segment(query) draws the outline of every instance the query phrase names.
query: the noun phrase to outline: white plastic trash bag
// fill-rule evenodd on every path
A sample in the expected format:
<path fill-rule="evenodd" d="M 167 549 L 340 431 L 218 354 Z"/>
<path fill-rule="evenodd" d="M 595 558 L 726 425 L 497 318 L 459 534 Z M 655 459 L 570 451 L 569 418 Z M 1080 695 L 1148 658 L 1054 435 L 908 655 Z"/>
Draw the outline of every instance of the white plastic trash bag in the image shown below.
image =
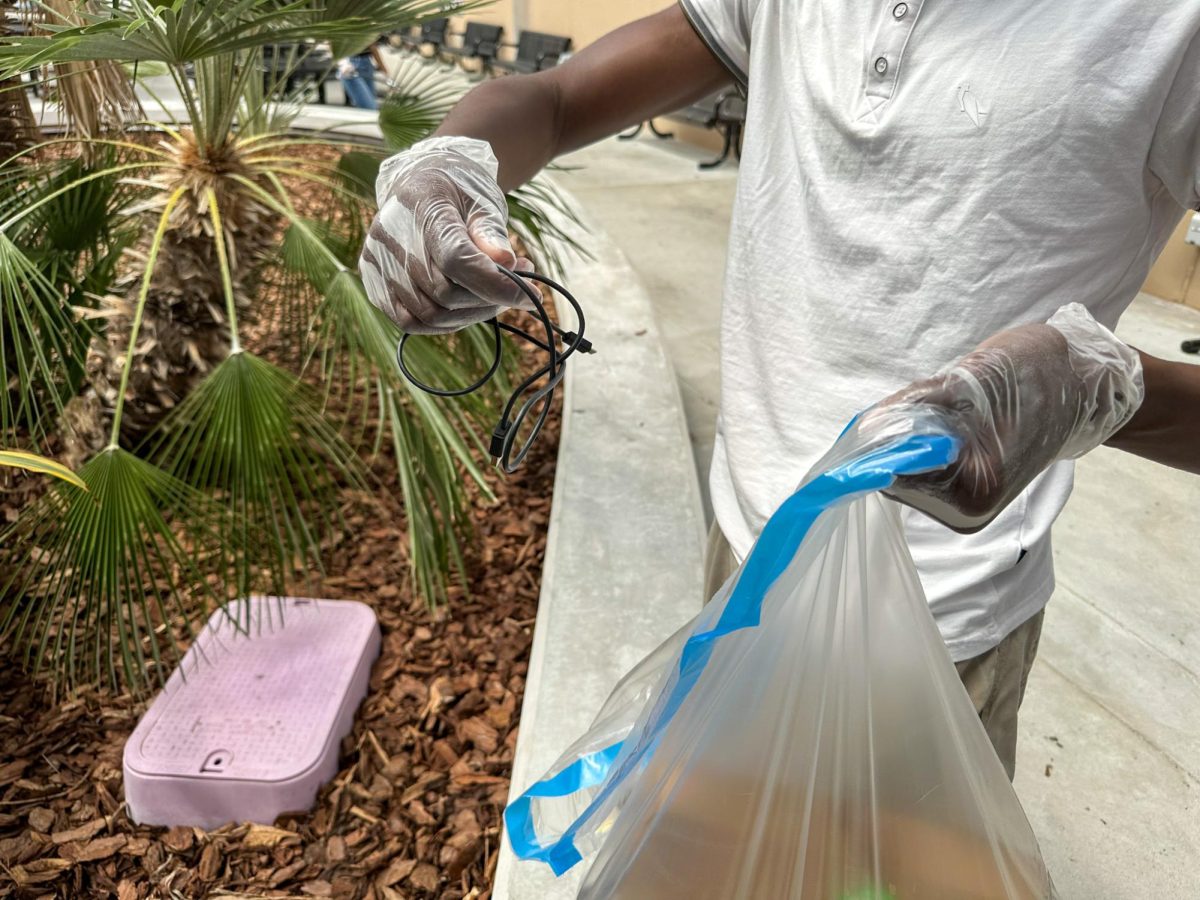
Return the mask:
<path fill-rule="evenodd" d="M 932 407 L 912 407 L 851 427 L 767 524 L 746 562 L 697 617 L 628 674 L 612 694 L 589 731 L 505 812 L 507 830 L 518 857 L 546 862 L 559 875 L 597 850 L 579 897 L 633 900 L 1045 900 L 1055 895 L 1034 835 L 940 638 L 907 549 L 895 503 L 877 494 L 899 475 L 933 471 L 952 464 L 958 447 Z"/>

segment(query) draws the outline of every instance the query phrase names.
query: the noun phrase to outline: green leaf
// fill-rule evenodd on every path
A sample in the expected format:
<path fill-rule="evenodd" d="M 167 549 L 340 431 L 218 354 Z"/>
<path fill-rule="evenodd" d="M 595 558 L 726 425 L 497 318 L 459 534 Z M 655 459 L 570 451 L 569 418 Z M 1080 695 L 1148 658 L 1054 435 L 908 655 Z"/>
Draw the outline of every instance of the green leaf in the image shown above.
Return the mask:
<path fill-rule="evenodd" d="M 400 334 L 392 323 L 369 303 L 357 275 L 342 270 L 327 287 L 318 316 L 318 341 L 322 352 L 323 380 L 347 408 L 371 404 L 381 432 L 378 437 L 391 442 L 407 517 L 411 573 L 415 588 L 432 603 L 446 597 L 446 572 L 463 569 L 462 542 L 471 535 L 470 498 L 464 475 L 474 481 L 487 497 L 491 495 L 476 458 L 484 452 L 477 435 L 490 430 L 500 403 L 494 383 L 476 395 L 447 401 L 422 392 L 400 376 L 394 357 Z M 491 337 L 471 328 L 451 353 L 433 343 L 414 344 L 414 364 L 444 383 L 470 383 L 478 378 L 489 358 Z M 372 418 L 364 410 L 361 419 Z"/>
<path fill-rule="evenodd" d="M 536 178 L 506 195 L 510 226 L 535 253 L 537 262 L 554 277 L 561 277 L 564 270 L 561 255 L 563 248 L 589 258 L 589 253 L 574 235 L 587 231 L 581 221 L 560 192 L 548 180 Z"/>
<path fill-rule="evenodd" d="M 196 488 L 217 494 L 227 511 L 221 533 L 224 546 L 231 555 L 232 579 L 240 595 L 261 584 L 277 591 L 320 570 L 322 541 L 330 536 L 340 521 L 338 489 L 343 486 L 366 491 L 367 476 L 359 459 L 322 412 L 313 393 L 290 374 L 245 351 L 228 356 L 165 420 L 151 456 L 165 471 Z"/>
<path fill-rule="evenodd" d="M 57 686 L 68 688 L 98 682 L 139 690 L 161 683 L 181 655 L 174 636 L 191 637 L 190 624 L 218 598 L 206 581 L 210 563 L 220 555 L 212 527 L 214 507 L 205 497 L 146 462 L 114 447 L 89 460 L 77 473 L 87 490 L 69 483 L 55 487 L 26 510 L 0 540 L 0 602 L 0 629 L 14 644 L 22 661 L 36 672 L 48 670 Z"/>
<path fill-rule="evenodd" d="M 118 260 L 137 235 L 121 211 L 141 191 L 121 182 L 113 169 L 119 153 L 102 142 L 93 143 L 89 161 L 59 157 L 63 149 L 78 150 L 80 145 L 61 141 L 43 145 L 49 158 L 0 167 L 0 220 L 9 223 L 0 236 L 0 376 L 8 389 L 0 389 L 0 440 L 16 442 L 17 431 L 25 431 L 37 442 L 58 422 L 64 402 L 76 393 L 83 378 L 86 349 L 93 333 L 90 323 L 75 316 L 74 308 L 94 306 L 96 296 L 105 294 L 115 277 Z"/>
<path fill-rule="evenodd" d="M 328 285 L 338 271 L 354 265 L 361 247 L 361 233 L 346 233 L 332 223 L 298 218 L 287 227 L 280 250 L 282 263 L 289 270 L 303 275 L 312 286 L 319 291 Z"/>
<path fill-rule="evenodd" d="M 32 472 L 51 476 L 75 485 L 86 491 L 88 486 L 67 467 L 53 460 L 23 451 L 0 450 L 0 466 L 19 468 Z"/>
<path fill-rule="evenodd" d="M 20 430 L 27 431 L 35 441 L 40 440 L 61 414 L 63 406 L 82 368 L 90 331 L 86 324 L 75 319 L 67 305 L 63 289 L 50 279 L 56 268 L 52 265 L 47 273 L 46 258 L 18 245 L 0 231 L 0 371 L 6 381 L 0 385 L 0 433 L 11 439 Z"/>
<path fill-rule="evenodd" d="M 379 108 L 379 127 L 389 150 L 396 151 L 404 149 L 429 135 L 440 123 L 470 88 L 470 84 L 461 72 L 419 59 L 405 58 L 400 64 L 389 83 L 388 91 Z"/>
<path fill-rule="evenodd" d="M 375 186 L 382 160 L 378 155 L 356 150 L 344 153 L 338 161 L 337 169 L 347 187 L 365 199 L 373 203 L 375 199 Z"/>

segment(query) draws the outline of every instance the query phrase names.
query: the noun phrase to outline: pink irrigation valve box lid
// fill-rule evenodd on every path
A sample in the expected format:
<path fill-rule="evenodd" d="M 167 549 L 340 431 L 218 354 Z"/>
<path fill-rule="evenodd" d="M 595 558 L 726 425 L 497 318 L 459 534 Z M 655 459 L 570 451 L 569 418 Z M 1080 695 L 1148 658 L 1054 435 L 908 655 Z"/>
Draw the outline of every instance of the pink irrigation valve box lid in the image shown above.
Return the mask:
<path fill-rule="evenodd" d="M 185 825 L 211 829 L 231 821 L 272 823 L 279 814 L 310 809 L 319 788 L 336 774 L 340 739 L 350 731 L 355 711 L 366 693 L 372 664 L 380 649 L 380 632 L 373 610 L 359 602 L 256 597 L 229 604 L 229 612 L 215 611 L 124 747 L 125 797 L 131 817 L 136 823 L 166 826 Z"/>

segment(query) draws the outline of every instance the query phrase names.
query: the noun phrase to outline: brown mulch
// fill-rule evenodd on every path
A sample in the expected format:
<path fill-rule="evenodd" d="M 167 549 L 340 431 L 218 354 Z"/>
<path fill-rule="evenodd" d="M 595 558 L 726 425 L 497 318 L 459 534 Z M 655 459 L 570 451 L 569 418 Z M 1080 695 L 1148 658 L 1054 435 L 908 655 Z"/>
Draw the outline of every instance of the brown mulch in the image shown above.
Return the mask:
<path fill-rule="evenodd" d="M 487 898 L 490 894 L 527 667 L 550 504 L 558 417 L 554 417 L 521 472 L 495 484 L 499 503 L 475 507 L 479 540 L 469 561 L 471 597 L 458 591 L 448 606 L 433 612 L 410 592 L 399 498 L 364 503 L 347 517 L 350 534 L 333 554 L 319 596 L 362 600 L 375 606 L 383 631 L 382 651 L 352 733 L 343 742 L 338 776 L 324 788 L 311 815 L 281 818 L 274 826 L 238 824 L 211 831 L 138 827 L 129 820 L 123 805 L 121 753 L 142 708 L 130 698 L 92 693 L 47 709 L 44 692 L 10 664 L 0 669 L 0 896 L 74 898 L 218 897 L 222 896 L 366 898 Z"/>
<path fill-rule="evenodd" d="M 374 606 L 383 632 L 382 650 L 352 732 L 342 743 L 338 774 L 321 792 L 310 815 L 282 817 L 272 825 L 232 824 L 216 830 L 140 827 L 131 822 L 123 803 L 121 751 L 146 703 L 95 690 L 52 705 L 44 685 L 32 681 L 10 660 L 0 666 L 0 898 L 174 898 L 239 897 L 487 900 L 491 893 L 539 590 L 559 429 L 557 409 L 519 473 L 490 479 L 497 502 L 477 498 L 473 511 L 478 536 L 467 552 L 469 591 L 451 587 L 448 605 L 432 611 L 410 586 L 403 507 L 398 495 L 385 491 L 375 497 L 347 497 L 346 528 L 331 548 L 314 596 L 357 599 Z M 387 485 L 395 482 L 387 448 L 371 465 Z M 0 525 L 10 516 L 18 495 L 0 496 Z"/>

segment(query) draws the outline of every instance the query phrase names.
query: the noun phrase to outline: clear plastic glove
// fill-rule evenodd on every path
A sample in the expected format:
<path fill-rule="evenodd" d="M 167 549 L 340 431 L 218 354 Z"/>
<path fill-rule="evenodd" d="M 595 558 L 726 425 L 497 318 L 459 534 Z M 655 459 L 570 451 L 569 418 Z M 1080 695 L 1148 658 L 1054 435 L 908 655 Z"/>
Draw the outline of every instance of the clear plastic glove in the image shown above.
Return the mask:
<path fill-rule="evenodd" d="M 358 72 L 356 67 L 352 60 L 348 58 L 342 58 L 337 61 L 337 73 L 340 78 L 353 78 L 358 76 Z"/>
<path fill-rule="evenodd" d="M 508 239 L 506 198 L 497 181 L 498 163 L 487 142 L 461 137 L 444 137 L 424 140 L 383 163 L 376 186 L 379 211 L 367 235 L 359 266 L 368 298 L 408 334 L 433 334 L 453 331 L 491 318 L 506 307 L 526 307 L 528 302 L 518 286 L 498 271 L 496 263 L 510 269 L 532 269 L 528 260 L 517 258 Z"/>
<path fill-rule="evenodd" d="M 1060 309 L 1046 324 L 1023 326 L 1001 332 L 937 376 L 912 384 L 862 415 L 861 428 L 886 427 L 898 417 L 910 416 L 915 406 L 936 408 L 947 429 L 962 440 L 958 462 L 942 473 L 900 478 L 888 494 L 965 534 L 983 528 L 1041 472 L 1056 460 L 1077 458 L 1107 440 L 1129 421 L 1142 402 L 1144 392 L 1140 356 L 1092 318 L 1083 305 L 1071 304 Z"/>

